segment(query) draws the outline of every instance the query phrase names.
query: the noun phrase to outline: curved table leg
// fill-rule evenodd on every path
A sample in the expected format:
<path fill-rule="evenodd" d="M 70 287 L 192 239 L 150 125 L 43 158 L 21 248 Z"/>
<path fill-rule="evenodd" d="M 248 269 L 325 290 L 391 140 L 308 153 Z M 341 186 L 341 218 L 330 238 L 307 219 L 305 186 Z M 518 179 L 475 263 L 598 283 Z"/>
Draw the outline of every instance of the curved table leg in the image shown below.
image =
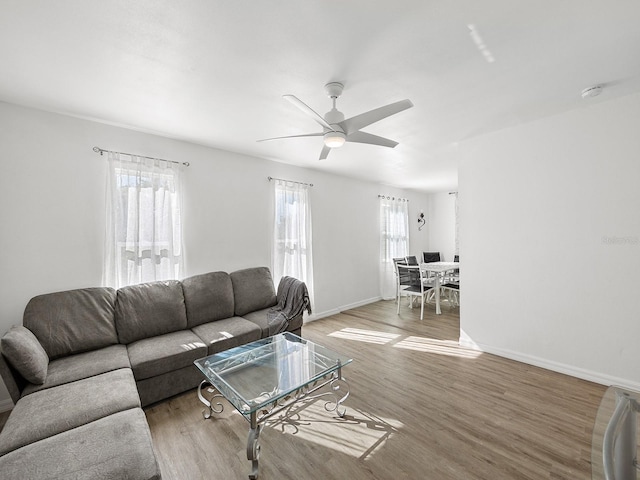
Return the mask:
<path fill-rule="evenodd" d="M 250 421 L 251 425 L 248 437 L 247 448 L 247 459 L 252 462 L 252 470 L 249 476 L 249 480 L 257 480 L 259 473 L 259 460 L 260 452 L 259 437 L 262 426 L 257 424 L 257 418 L 255 412 L 251 414 Z"/>
<path fill-rule="evenodd" d="M 211 393 L 217 392 L 215 388 L 211 383 L 204 379 L 199 385 L 197 391 L 198 397 L 201 402 L 209 409 L 202 412 L 205 419 L 210 418 L 213 413 L 221 413 L 223 410 L 223 404 L 219 402 L 215 403 L 216 407 L 213 406 L 211 401 L 207 400 L 202 393 L 202 389 L 207 389 Z M 211 397 L 212 401 L 215 398 L 223 398 L 223 395 L 218 392 Z"/>
<path fill-rule="evenodd" d="M 325 403 L 324 407 L 326 411 L 335 411 L 340 418 L 344 418 L 346 413 L 346 409 L 342 404 L 349 396 L 350 392 L 349 385 L 345 378 L 341 375 L 341 370 L 339 370 L 330 383 L 330 388 L 335 399 L 332 403 L 331 401 Z"/>

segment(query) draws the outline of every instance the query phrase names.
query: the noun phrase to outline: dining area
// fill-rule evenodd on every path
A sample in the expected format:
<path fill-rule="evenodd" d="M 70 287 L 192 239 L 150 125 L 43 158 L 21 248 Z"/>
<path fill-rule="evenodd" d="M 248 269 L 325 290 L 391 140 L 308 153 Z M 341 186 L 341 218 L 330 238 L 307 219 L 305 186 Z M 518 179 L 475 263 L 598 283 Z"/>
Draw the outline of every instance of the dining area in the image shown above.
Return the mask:
<path fill-rule="evenodd" d="M 444 301 L 453 307 L 458 307 L 460 300 L 459 255 L 454 255 L 453 261 L 443 261 L 439 252 L 423 252 L 420 257 L 413 255 L 397 258 L 393 258 L 396 286 L 397 315 L 401 312 L 402 297 L 408 297 L 408 308 L 413 308 L 419 299 L 421 311 L 420 319 L 423 320 L 425 303 L 431 302 L 435 304 L 435 315 L 441 315 L 441 305 Z"/>

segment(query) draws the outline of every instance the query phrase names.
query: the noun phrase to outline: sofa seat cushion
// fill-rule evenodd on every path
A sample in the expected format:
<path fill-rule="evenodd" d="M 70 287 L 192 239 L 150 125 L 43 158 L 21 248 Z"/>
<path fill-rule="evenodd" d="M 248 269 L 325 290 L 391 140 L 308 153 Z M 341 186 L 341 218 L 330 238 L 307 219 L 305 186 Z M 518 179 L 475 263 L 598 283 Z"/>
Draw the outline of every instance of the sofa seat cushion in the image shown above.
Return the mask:
<path fill-rule="evenodd" d="M 161 401 L 173 396 L 196 388 L 205 378 L 199 369 L 193 363 L 189 366 L 185 367 L 156 376 L 138 381 L 136 383 L 141 402 L 143 408 L 153 403 Z"/>
<path fill-rule="evenodd" d="M 143 411 L 139 408 L 134 408 L 108 416 L 18 449 L 0 457 L 0 470 L 3 480 L 43 479 L 106 480 L 159 480 L 161 476 L 153 448 L 148 425 Z"/>
<path fill-rule="evenodd" d="M 34 333 L 51 359 L 104 347 L 118 343 L 114 316 L 115 290 L 107 287 L 99 287 L 64 291 L 37 296 L 31 299 L 25 309 L 23 317 L 23 325 Z"/>
<path fill-rule="evenodd" d="M 262 336 L 265 337 L 269 335 L 269 325 L 267 317 L 267 313 L 271 308 L 267 308 L 261 310 L 249 313 L 242 316 L 245 319 L 250 321 L 254 323 L 260 327 L 262 331 Z M 303 321 L 303 316 L 302 314 L 295 317 L 289 322 L 289 326 L 287 327 L 287 331 L 293 331 L 298 329 L 302 327 Z"/>
<path fill-rule="evenodd" d="M 43 385 L 28 384 L 22 392 L 22 396 L 41 390 L 72 382 L 122 368 L 130 368 L 130 364 L 125 345 L 114 345 L 100 349 L 68 356 L 56 359 L 50 362 L 47 377 Z"/>
<path fill-rule="evenodd" d="M 182 285 L 187 314 L 187 327 L 191 328 L 201 324 L 234 316 L 234 294 L 231 279 L 227 272 L 212 272 L 183 279 Z"/>
<path fill-rule="evenodd" d="M 239 316 L 243 316 L 247 313 L 274 306 L 277 302 L 276 293 L 270 271 L 267 267 L 256 267 L 236 271 L 231 273 L 230 276 L 233 286 L 235 309 L 235 315 Z"/>
<path fill-rule="evenodd" d="M 232 317 L 230 318 L 216 321 L 197 326 L 192 328 L 193 332 L 201 339 L 208 348 L 207 355 L 211 355 L 228 349 L 257 340 L 261 339 L 261 328 L 257 325 L 240 317 Z"/>
<path fill-rule="evenodd" d="M 33 393 L 21 398 L 14 407 L 0 435 L 0 455 L 91 422 L 111 414 L 140 406 L 140 401 L 131 369 L 121 369 Z"/>
<path fill-rule="evenodd" d="M 0 339 L 0 344 L 3 353 L 8 360 L 19 373 L 28 381 L 37 384 L 43 384 L 46 378 L 49 360 L 49 357 L 35 336 L 30 330 L 23 326 L 14 326 Z"/>
<path fill-rule="evenodd" d="M 175 280 L 167 280 L 128 286 L 118 289 L 115 307 L 115 318 L 119 341 L 123 344 L 129 344 L 138 340 L 186 329 L 187 323 L 184 299 L 181 283 Z"/>
<path fill-rule="evenodd" d="M 137 381 L 148 378 L 181 368 L 192 364 L 194 360 L 204 357 L 207 353 L 207 347 L 199 337 L 190 330 L 180 331 L 140 340 L 127 346 L 129 356 L 134 376 Z"/>

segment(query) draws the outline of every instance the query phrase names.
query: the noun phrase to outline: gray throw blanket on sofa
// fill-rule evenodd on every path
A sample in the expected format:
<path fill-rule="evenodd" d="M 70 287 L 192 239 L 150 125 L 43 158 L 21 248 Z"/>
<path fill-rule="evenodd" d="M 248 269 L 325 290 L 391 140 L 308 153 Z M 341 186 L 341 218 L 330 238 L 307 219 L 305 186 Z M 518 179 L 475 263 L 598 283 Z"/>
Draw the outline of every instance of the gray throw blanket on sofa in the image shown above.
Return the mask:
<path fill-rule="evenodd" d="M 269 329 L 269 336 L 286 331 L 288 327 L 290 320 L 301 314 L 306 310 L 310 314 L 312 313 L 308 291 L 305 283 L 293 277 L 284 276 L 280 281 L 277 292 L 278 304 L 267 312 L 268 325 Z"/>

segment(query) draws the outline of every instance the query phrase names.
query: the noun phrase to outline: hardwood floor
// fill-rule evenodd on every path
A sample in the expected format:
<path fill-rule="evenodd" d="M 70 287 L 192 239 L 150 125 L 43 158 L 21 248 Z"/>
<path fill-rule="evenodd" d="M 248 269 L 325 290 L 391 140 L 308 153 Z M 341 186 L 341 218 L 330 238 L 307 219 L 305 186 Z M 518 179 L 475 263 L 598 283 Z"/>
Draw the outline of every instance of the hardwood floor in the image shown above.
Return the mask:
<path fill-rule="evenodd" d="M 591 432 L 599 402 L 605 390 L 603 386 L 506 359 L 461 348 L 457 345 L 459 333 L 458 309 L 444 306 L 442 315 L 435 316 L 433 304 L 425 307 L 424 321 L 419 321 L 420 310 L 403 307 L 397 316 L 395 302 L 378 302 L 304 325 L 302 336 L 352 357 L 354 361 L 343 370 L 351 388 L 344 420 L 324 411 L 324 402 L 317 400 L 296 411 L 289 420 L 275 419 L 261 432 L 260 478 L 265 480 L 298 479 L 439 479 L 591 479 Z M 251 467 L 246 458 L 248 423 L 225 402 L 225 411 L 213 419 L 205 420 L 195 390 L 145 409 L 164 479 L 246 479 Z"/>

